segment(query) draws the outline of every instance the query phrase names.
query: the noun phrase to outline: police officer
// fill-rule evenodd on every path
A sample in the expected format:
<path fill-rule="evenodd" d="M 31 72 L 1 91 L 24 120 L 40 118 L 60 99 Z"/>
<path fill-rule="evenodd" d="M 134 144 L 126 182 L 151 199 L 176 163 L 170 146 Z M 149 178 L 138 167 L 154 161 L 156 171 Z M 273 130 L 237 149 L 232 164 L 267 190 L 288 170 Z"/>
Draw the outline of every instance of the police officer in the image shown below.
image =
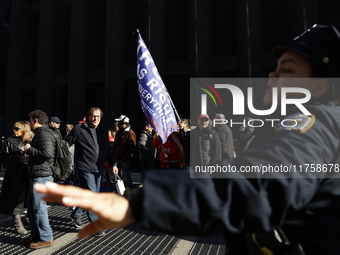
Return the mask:
<path fill-rule="evenodd" d="M 311 99 L 306 107 L 311 114 L 304 114 L 297 108 L 288 109 L 286 118 L 296 123 L 293 128 L 280 124 L 264 129 L 256 135 L 247 149 L 236 158 L 221 162 L 225 166 L 232 166 L 239 170 L 244 166 L 267 166 L 278 167 L 295 166 L 296 171 L 287 178 L 286 173 L 277 172 L 268 178 L 232 178 L 216 179 L 202 178 L 198 179 L 190 178 L 189 172 L 166 171 L 150 172 L 145 174 L 144 188 L 140 190 L 130 189 L 125 194 L 126 199 L 113 194 L 96 194 L 71 187 L 61 187 L 54 183 L 36 186 L 37 191 L 48 194 L 47 201 L 61 201 L 68 206 L 81 206 L 98 214 L 99 221 L 90 224 L 80 232 L 80 237 L 94 233 L 101 228 L 123 226 L 134 221 L 140 226 L 168 233 L 194 235 L 198 233 L 211 234 L 226 234 L 228 243 L 228 254 L 338 254 L 340 249 L 340 179 L 336 178 L 339 171 L 340 158 L 340 107 L 336 106 L 339 90 L 333 80 L 325 77 L 338 77 L 340 70 L 340 35 L 334 26 L 315 25 L 296 38 L 288 46 L 276 48 L 277 68 L 271 74 L 263 100 L 267 105 L 271 104 L 273 87 L 289 87 L 297 80 L 285 78 L 308 78 L 302 80 L 300 85 L 309 91 Z M 293 98 L 301 98 L 301 92 L 288 95 Z M 105 213 L 105 210 L 118 213 Z M 335 176 L 329 175 L 331 171 Z"/>

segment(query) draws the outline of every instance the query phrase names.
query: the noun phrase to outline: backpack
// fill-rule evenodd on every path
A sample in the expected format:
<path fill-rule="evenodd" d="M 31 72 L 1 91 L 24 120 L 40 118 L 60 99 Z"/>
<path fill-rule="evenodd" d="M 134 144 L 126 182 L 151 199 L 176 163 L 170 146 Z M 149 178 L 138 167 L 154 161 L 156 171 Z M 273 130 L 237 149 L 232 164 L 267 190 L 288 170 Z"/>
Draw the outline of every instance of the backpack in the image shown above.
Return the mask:
<path fill-rule="evenodd" d="M 56 139 L 56 143 L 55 156 L 54 163 L 52 167 L 54 176 L 53 177 L 58 179 L 60 180 L 64 180 L 68 178 L 71 174 L 72 172 L 72 168 L 70 167 L 71 163 L 71 154 L 69 148 L 69 144 L 65 141 L 60 138 L 58 134 L 57 134 L 53 131 L 49 129 L 45 129 L 52 133 Z"/>

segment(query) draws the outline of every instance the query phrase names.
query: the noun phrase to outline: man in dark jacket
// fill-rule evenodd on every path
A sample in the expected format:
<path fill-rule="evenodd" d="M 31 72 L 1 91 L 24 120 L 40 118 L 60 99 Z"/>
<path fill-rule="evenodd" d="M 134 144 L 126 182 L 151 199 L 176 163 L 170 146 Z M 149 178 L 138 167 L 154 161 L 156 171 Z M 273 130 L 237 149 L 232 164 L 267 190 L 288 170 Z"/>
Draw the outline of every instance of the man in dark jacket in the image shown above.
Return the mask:
<path fill-rule="evenodd" d="M 153 129 L 149 122 L 146 121 L 144 124 L 144 130 L 142 130 L 138 141 L 139 157 L 142 167 L 142 177 L 144 173 L 144 170 L 151 169 L 152 167 L 152 163 L 155 157 L 155 149 L 152 145 L 153 137 Z"/>
<path fill-rule="evenodd" d="M 24 244 L 29 244 L 30 248 L 36 249 L 50 246 L 54 243 L 52 230 L 50 226 L 46 202 L 42 201 L 40 195 L 33 190 L 33 185 L 36 183 L 40 183 L 53 182 L 53 173 L 52 166 L 54 162 L 56 144 L 56 140 L 53 134 L 48 129 L 50 129 L 48 125 L 48 117 L 46 113 L 40 110 L 35 110 L 28 114 L 31 129 L 35 134 L 31 144 L 27 143 L 24 148 L 25 152 L 29 157 L 28 166 L 30 178 L 30 188 L 27 200 L 28 214 L 30 223 L 31 233 L 31 237 L 25 240 Z"/>
<path fill-rule="evenodd" d="M 70 145 L 75 144 L 75 167 L 79 182 L 81 187 L 96 192 L 100 191 L 101 178 L 103 171 L 106 171 L 105 164 L 107 160 L 112 167 L 113 165 L 112 172 L 116 168 L 115 163 L 116 163 L 111 153 L 111 150 L 107 135 L 107 132 L 100 124 L 103 113 L 101 109 L 97 107 L 91 107 L 86 114 L 86 122 L 78 124 L 74 127 L 65 139 Z M 83 225 L 81 218 L 83 211 L 81 208 L 77 208 L 72 212 L 71 217 L 78 228 L 82 227 Z M 98 217 L 92 212 L 88 210 L 87 214 L 90 222 L 95 221 Z M 95 234 L 100 237 L 106 233 L 102 231 Z"/>

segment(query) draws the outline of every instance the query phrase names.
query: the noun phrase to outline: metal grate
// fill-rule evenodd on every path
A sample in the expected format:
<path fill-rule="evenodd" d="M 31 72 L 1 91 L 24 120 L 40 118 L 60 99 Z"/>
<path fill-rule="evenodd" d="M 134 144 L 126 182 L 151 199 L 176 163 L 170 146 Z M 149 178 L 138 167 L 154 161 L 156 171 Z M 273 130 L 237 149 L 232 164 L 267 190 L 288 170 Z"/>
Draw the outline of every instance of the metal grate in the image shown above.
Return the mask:
<path fill-rule="evenodd" d="M 90 237 L 80 240 L 74 240 L 66 246 L 50 254 L 52 255 L 63 254 L 81 255 L 86 254 L 98 254 L 102 255 L 107 254 L 117 254 L 121 255 L 126 254 L 156 254 L 163 255 L 170 254 L 180 238 L 141 229 L 133 225 L 127 227 L 122 229 L 106 230 L 106 234 L 102 237 Z"/>
<path fill-rule="evenodd" d="M 11 218 L 5 222 L 2 222 L 2 223 L 0 227 L 0 253 L 3 255 L 7 255 L 20 254 L 24 255 L 28 254 L 32 251 L 31 250 L 21 245 L 20 244 L 21 238 L 15 231 Z"/>
<path fill-rule="evenodd" d="M 225 239 L 223 236 L 206 236 L 202 237 L 197 237 L 197 239 L 190 252 L 189 255 L 205 254 L 206 255 L 226 254 Z"/>
<path fill-rule="evenodd" d="M 27 254 L 31 253 L 33 250 L 27 247 L 20 244 L 23 238 L 30 237 L 30 233 L 22 237 L 17 234 L 15 230 L 14 226 L 10 217 L 6 217 L 8 218 L 3 218 L 0 228 L 0 250 L 2 255 Z M 71 221 L 67 219 L 70 213 L 69 209 L 66 208 L 60 205 L 56 205 L 52 206 L 49 206 L 49 214 L 50 224 L 53 230 L 54 240 L 58 239 L 67 233 L 76 232 L 76 230 Z"/>
<path fill-rule="evenodd" d="M 0 217 L 0 255 L 24 255 L 28 254 L 59 255 L 93 255 L 97 254 L 104 255 L 108 254 L 113 255 L 127 255 L 131 254 L 138 255 L 171 255 L 172 252 L 180 247 L 179 241 L 184 238 L 142 229 L 133 224 L 121 229 L 107 230 L 105 235 L 101 237 L 90 237 L 80 240 L 75 237 L 77 231 L 69 217 L 71 210 L 58 204 L 50 205 L 49 212 L 50 222 L 56 242 L 50 249 L 33 250 L 20 244 L 21 239 L 29 236 L 20 237 L 15 231 L 11 217 Z M 204 255 L 209 254 L 220 255 L 225 254 L 224 239 L 218 235 L 213 237 L 195 237 L 190 241 L 192 246 L 186 254 L 197 255 Z M 87 224 L 87 218 L 84 213 L 83 220 Z"/>

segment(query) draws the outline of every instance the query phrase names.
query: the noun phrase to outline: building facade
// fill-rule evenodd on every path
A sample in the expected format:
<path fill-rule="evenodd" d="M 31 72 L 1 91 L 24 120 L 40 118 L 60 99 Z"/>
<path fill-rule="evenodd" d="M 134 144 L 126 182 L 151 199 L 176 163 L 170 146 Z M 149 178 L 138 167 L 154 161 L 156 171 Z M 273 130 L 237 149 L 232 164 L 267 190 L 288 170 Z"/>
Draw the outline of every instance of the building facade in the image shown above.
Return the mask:
<path fill-rule="evenodd" d="M 124 113 L 130 117 L 132 125 L 138 129 L 145 119 L 141 110 L 136 80 L 136 57 L 137 37 L 134 33 L 138 28 L 151 53 L 180 117 L 189 118 L 190 77 L 265 77 L 275 66 L 275 60 L 271 53 L 273 46 L 283 45 L 315 23 L 336 25 L 340 29 L 340 2 L 335 0 L 184 0 L 52 0 L 4 0 L 9 3 L 6 27 L 2 27 L 2 36 L 7 46 L 2 46 L 2 52 L 7 52 L 7 60 L 2 59 L 6 64 L 2 72 L 1 86 L 0 135 L 11 135 L 11 126 L 16 120 L 27 119 L 27 114 L 34 109 L 42 109 L 50 116 L 57 115 L 65 122 L 74 124 L 81 120 L 90 106 L 97 106 L 103 109 L 104 113 L 103 121 L 107 128 L 113 126 L 114 118 Z M 261 94 L 265 88 L 259 88 Z"/>

